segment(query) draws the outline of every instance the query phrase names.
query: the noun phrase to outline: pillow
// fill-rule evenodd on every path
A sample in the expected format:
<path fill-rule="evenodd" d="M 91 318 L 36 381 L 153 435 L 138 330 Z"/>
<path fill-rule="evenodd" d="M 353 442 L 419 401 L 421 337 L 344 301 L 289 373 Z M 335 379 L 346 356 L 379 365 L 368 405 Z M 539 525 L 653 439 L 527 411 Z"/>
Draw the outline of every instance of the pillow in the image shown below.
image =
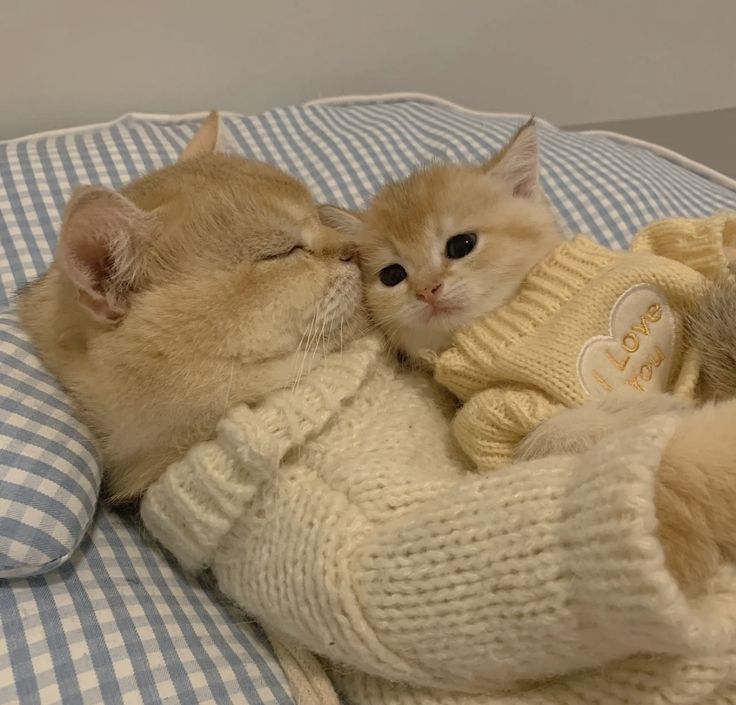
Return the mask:
<path fill-rule="evenodd" d="M 42 365 L 13 311 L 6 309 L 0 312 L 0 577 L 31 576 L 54 569 L 66 560 L 79 544 L 92 520 L 101 477 L 100 468 L 89 432 L 73 418 L 70 402 L 53 377 Z"/>

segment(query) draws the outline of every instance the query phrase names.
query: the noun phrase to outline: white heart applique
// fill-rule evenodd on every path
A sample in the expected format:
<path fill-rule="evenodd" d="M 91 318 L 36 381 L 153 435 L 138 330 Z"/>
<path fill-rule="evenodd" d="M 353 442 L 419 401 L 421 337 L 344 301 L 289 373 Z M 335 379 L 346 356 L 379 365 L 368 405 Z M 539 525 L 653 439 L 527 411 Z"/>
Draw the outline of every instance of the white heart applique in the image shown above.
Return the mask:
<path fill-rule="evenodd" d="M 609 324 L 610 335 L 593 337 L 586 342 L 580 352 L 577 363 L 578 376 L 585 393 L 594 398 L 601 398 L 612 390 L 626 386 L 639 391 L 666 392 L 670 374 L 676 333 L 674 314 L 662 292 L 657 287 L 647 284 L 640 284 L 630 288 L 619 297 L 610 313 Z"/>

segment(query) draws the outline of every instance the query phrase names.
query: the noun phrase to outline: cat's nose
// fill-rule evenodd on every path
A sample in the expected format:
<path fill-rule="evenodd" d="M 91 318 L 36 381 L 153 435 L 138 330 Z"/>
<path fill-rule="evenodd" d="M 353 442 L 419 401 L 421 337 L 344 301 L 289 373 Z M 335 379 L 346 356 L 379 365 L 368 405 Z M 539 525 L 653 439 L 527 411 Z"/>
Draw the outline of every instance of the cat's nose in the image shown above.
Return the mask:
<path fill-rule="evenodd" d="M 442 283 L 439 283 L 417 290 L 416 293 L 417 298 L 429 304 L 435 304 L 439 296 L 442 287 Z"/>

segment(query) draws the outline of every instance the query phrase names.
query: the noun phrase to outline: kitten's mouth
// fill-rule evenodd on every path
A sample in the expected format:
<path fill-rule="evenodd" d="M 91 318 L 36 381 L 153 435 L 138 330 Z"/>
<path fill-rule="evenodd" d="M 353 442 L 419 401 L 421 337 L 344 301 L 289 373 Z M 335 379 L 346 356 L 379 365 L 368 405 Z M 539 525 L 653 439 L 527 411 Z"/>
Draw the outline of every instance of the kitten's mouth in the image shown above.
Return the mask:
<path fill-rule="evenodd" d="M 440 302 L 433 305 L 427 305 L 425 312 L 427 322 L 456 315 L 462 308 L 460 305 L 448 302 Z"/>

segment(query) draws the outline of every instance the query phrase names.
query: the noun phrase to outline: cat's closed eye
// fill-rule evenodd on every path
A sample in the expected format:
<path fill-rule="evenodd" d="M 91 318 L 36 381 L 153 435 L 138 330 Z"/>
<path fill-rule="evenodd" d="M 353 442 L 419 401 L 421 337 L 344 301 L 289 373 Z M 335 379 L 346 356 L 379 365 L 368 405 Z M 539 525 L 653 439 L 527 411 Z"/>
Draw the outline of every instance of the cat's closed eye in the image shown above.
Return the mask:
<path fill-rule="evenodd" d="M 477 241 L 477 237 L 476 233 L 470 232 L 466 232 L 454 236 L 448 239 L 445 250 L 446 256 L 450 259 L 459 259 L 465 257 L 475 248 Z"/>
<path fill-rule="evenodd" d="M 261 257 L 261 260 L 271 260 L 286 257 L 304 249 L 301 245 L 294 245 L 282 251 L 268 254 Z"/>
<path fill-rule="evenodd" d="M 379 271 L 379 278 L 383 284 L 388 287 L 393 287 L 397 285 L 407 277 L 407 273 L 403 266 L 399 264 L 390 264 Z"/>

